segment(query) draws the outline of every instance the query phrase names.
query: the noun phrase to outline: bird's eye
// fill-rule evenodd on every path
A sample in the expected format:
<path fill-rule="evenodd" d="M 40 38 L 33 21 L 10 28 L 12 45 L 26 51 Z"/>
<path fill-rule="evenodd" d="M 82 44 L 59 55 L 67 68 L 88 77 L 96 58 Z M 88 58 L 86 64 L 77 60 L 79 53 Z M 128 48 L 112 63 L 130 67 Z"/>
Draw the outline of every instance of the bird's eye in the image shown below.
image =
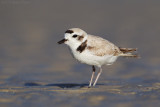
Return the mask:
<path fill-rule="evenodd" d="M 75 38 L 79 35 L 74 34 L 72 37 Z"/>

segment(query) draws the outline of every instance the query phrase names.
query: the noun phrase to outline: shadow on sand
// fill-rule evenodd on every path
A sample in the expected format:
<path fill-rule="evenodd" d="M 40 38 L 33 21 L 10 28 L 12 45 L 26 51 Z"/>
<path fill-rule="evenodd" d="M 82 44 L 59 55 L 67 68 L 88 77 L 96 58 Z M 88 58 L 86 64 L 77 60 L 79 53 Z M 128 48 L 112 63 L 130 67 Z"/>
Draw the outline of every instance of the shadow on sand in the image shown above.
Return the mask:
<path fill-rule="evenodd" d="M 32 82 L 28 82 L 23 85 L 25 86 L 53 86 L 54 87 L 55 86 L 61 88 L 79 88 L 88 87 L 88 84 L 84 83 L 80 84 L 74 83 L 62 83 L 48 84 L 43 84 Z M 103 84 L 96 84 L 99 85 L 105 85 Z"/>
<path fill-rule="evenodd" d="M 43 84 L 32 82 L 27 82 L 29 83 L 25 83 L 24 86 L 53 86 L 54 87 L 55 86 L 61 88 L 76 88 L 77 87 L 82 88 L 88 86 L 88 84 L 85 84 L 81 83 L 83 84 L 69 83 L 62 83 L 48 84 Z"/>

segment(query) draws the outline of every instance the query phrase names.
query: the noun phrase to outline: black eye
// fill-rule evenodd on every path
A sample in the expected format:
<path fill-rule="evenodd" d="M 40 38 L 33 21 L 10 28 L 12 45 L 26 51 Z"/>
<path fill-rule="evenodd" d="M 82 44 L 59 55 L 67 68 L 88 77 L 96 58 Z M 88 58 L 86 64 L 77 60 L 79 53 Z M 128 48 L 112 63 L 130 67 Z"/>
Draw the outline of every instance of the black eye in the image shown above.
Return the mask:
<path fill-rule="evenodd" d="M 74 34 L 72 37 L 75 38 L 79 35 Z"/>

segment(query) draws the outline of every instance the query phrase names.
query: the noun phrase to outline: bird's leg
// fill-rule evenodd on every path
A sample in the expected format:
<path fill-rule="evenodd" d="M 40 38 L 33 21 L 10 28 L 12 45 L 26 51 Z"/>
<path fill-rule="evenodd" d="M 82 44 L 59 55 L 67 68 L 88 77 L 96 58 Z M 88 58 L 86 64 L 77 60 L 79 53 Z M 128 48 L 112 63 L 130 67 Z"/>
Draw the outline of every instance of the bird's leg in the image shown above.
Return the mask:
<path fill-rule="evenodd" d="M 92 72 L 91 81 L 90 79 L 89 87 L 91 87 L 94 76 L 95 72 L 96 68 L 95 70 L 94 64 L 92 67 Z"/>
<path fill-rule="evenodd" d="M 98 80 L 98 79 L 102 72 L 102 68 L 100 67 L 98 74 L 94 83 L 93 86 L 95 86 Z"/>

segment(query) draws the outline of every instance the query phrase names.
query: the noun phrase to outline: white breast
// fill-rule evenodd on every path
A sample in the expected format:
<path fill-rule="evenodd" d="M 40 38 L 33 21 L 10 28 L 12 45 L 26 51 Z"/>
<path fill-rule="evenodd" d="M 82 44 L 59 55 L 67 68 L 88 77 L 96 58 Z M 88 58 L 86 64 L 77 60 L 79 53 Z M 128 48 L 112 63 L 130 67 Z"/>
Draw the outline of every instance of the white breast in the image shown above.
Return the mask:
<path fill-rule="evenodd" d="M 82 63 L 84 63 L 90 65 L 95 65 L 99 67 L 103 65 L 110 65 L 114 62 L 116 61 L 117 57 L 117 56 L 108 55 L 102 56 L 98 56 L 91 54 L 88 50 L 84 50 L 81 54 L 79 51 L 73 50 L 71 48 L 71 52 L 73 55 L 73 57 Z"/>

